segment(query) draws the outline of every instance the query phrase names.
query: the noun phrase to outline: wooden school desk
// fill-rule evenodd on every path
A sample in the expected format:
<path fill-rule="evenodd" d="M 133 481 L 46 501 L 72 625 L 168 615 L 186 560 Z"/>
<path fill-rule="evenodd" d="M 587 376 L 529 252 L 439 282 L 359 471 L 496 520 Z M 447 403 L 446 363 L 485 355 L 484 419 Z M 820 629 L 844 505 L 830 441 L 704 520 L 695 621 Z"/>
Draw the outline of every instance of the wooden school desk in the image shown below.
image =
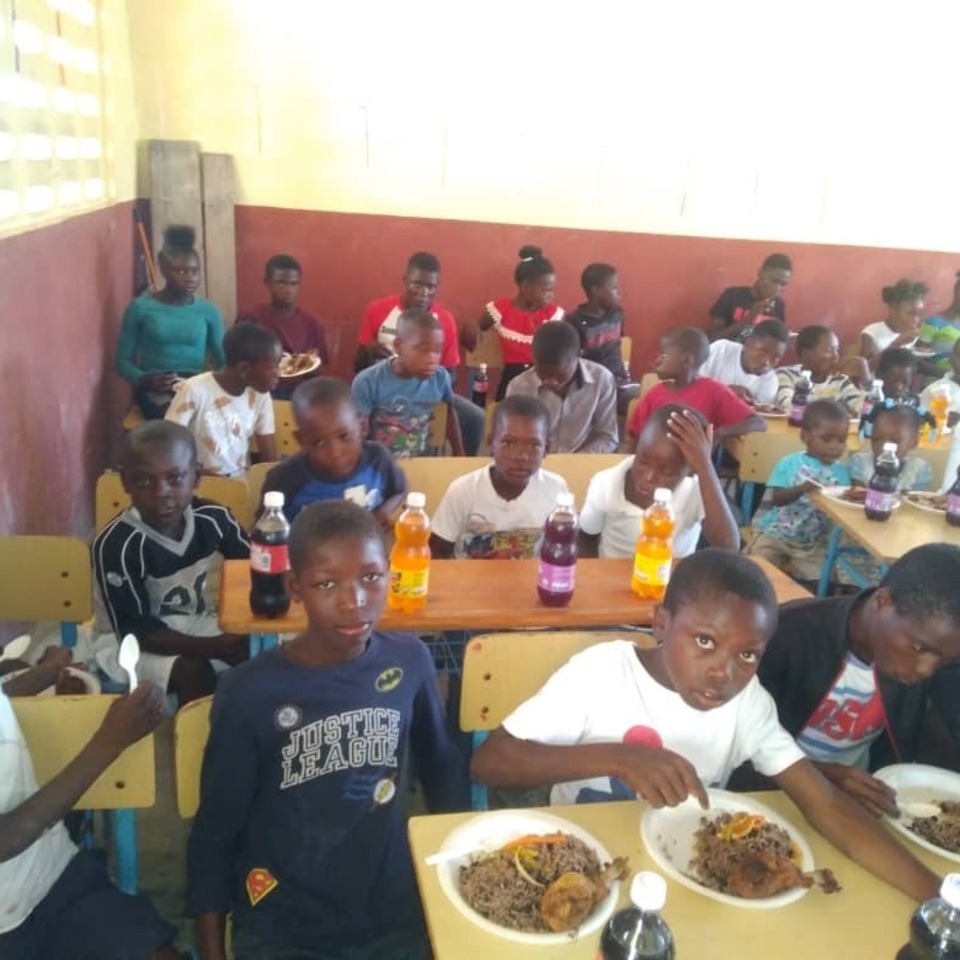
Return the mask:
<path fill-rule="evenodd" d="M 807 838 L 817 867 L 832 869 L 844 890 L 828 896 L 815 888 L 798 902 L 779 909 L 736 908 L 713 901 L 667 878 L 668 890 L 663 917 L 674 933 L 678 957 L 688 960 L 731 958 L 746 960 L 799 960 L 845 958 L 852 960 L 891 960 L 908 938 L 908 922 L 916 905 L 910 898 L 878 880 L 838 852 L 810 826 L 783 793 L 771 792 L 752 795 L 788 819 Z M 515 944 L 485 932 L 458 912 L 440 888 L 436 868 L 424 866 L 424 857 L 438 851 L 450 831 L 477 814 L 459 814 L 413 817 L 408 826 L 414 865 L 436 960 L 529 960 L 533 956 L 562 960 L 596 960 L 600 931 L 568 945 L 546 948 Z M 643 801 L 626 801 L 547 808 L 548 812 L 576 823 L 594 835 L 613 856 L 628 855 L 631 872 L 659 869 L 644 849 L 639 830 Z M 948 873 L 955 864 L 910 844 L 911 850 L 938 874 Z M 621 885 L 618 909 L 628 904 L 628 882 Z"/>
<path fill-rule="evenodd" d="M 530 627 L 603 627 L 631 623 L 650 625 L 654 604 L 637 599 L 630 589 L 632 561 L 625 559 L 581 559 L 577 565 L 576 590 L 571 604 L 565 608 L 548 608 L 539 601 L 536 588 L 538 560 L 435 560 L 431 562 L 428 603 L 424 609 L 414 614 L 399 614 L 386 609 L 378 625 L 383 629 L 428 632 L 447 630 L 496 630 Z M 250 575 L 249 562 L 238 560 L 224 562 L 220 594 L 219 623 L 226 633 L 270 635 L 299 632 L 307 626 L 302 606 L 294 603 L 284 618 L 270 619 L 254 617 L 249 605 Z M 755 560 L 772 582 L 780 603 L 810 595 L 804 589 L 765 560 Z"/>

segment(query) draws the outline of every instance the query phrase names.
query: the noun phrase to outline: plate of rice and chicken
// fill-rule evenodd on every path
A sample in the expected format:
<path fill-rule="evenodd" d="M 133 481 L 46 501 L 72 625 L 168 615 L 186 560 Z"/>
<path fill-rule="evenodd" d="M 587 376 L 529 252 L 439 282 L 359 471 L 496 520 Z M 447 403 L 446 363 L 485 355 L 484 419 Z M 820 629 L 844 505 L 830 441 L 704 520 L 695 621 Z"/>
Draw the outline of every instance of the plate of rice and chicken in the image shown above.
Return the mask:
<path fill-rule="evenodd" d="M 614 858 L 588 831 L 564 819 L 536 811 L 504 810 L 480 814 L 449 833 L 437 856 L 451 855 L 437 866 L 440 887 L 460 914 L 487 931 L 511 941 L 535 945 L 565 944 L 601 929 L 613 912 L 618 898 L 620 881 L 626 878 L 627 864 L 625 858 Z"/>
<path fill-rule="evenodd" d="M 892 827 L 918 845 L 947 859 L 960 862 L 960 775 L 952 771 L 924 764 L 894 764 L 876 771 L 874 776 L 895 790 L 900 814 L 898 818 L 886 818 Z"/>
<path fill-rule="evenodd" d="M 641 820 L 641 836 L 649 854 L 662 870 L 679 883 L 705 896 L 730 905 L 752 908 L 781 908 L 800 899 L 816 884 L 829 893 L 840 889 L 830 870 L 815 870 L 813 854 L 805 839 L 793 825 L 763 804 L 745 795 L 709 788 L 710 807 L 705 811 L 693 797 L 674 808 L 646 809 Z"/>

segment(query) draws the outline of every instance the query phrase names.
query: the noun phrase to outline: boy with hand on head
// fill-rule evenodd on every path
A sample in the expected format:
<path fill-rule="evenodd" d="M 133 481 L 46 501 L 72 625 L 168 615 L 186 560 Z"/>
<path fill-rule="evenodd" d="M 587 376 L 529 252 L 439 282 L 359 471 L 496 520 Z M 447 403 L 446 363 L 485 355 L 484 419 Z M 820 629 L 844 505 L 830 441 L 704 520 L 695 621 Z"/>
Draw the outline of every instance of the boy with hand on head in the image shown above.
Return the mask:
<path fill-rule="evenodd" d="M 573 327 L 564 322 L 542 325 L 534 334 L 532 346 L 534 366 L 513 379 L 507 388 L 507 396 L 520 395 L 536 396 L 550 413 L 550 450 L 555 453 L 614 453 L 618 444 L 616 381 L 612 373 L 600 364 L 580 357 L 580 339 Z"/>
<path fill-rule="evenodd" d="M 788 329 L 778 320 L 764 320 L 751 329 L 744 342 L 722 339 L 714 341 L 710 346 L 708 359 L 701 369 L 699 374 L 725 384 L 742 399 L 751 404 L 772 405 L 776 398 L 778 383 L 776 372 L 789 343 Z"/>
<path fill-rule="evenodd" d="M 164 419 L 187 427 L 195 435 L 202 471 L 207 474 L 234 477 L 243 476 L 248 466 L 251 438 L 256 437 L 259 456 L 266 463 L 276 459 L 274 410 L 270 391 L 276 387 L 279 379 L 280 342 L 272 332 L 252 324 L 239 324 L 232 327 L 224 337 L 225 367 L 220 371 L 200 374 L 181 382 Z"/>
<path fill-rule="evenodd" d="M 163 717 L 163 697 L 155 685 L 143 683 L 132 693 L 114 700 L 97 731 L 76 757 L 42 787 L 38 787 L 29 751 L 6 691 L 0 692 L 0 957 L 21 960 L 181 960 L 181 955 L 173 946 L 176 930 L 161 918 L 146 897 L 125 895 L 112 885 L 101 859 L 91 850 L 77 850 L 62 821 L 85 792 L 125 749 L 156 729 Z"/>
<path fill-rule="evenodd" d="M 948 426 L 953 427 L 960 421 L 960 338 L 954 342 L 950 357 L 951 371 L 928 385 L 922 393 L 920 398 L 922 406 L 929 411 L 931 398 L 938 392 L 944 392 L 948 399 Z"/>
<path fill-rule="evenodd" d="M 745 553 L 763 557 L 796 579 L 809 583 L 818 581 L 825 558 L 830 525 L 827 517 L 810 502 L 808 493 L 824 486 L 850 486 L 851 480 L 848 465 L 839 462 L 845 452 L 849 426 L 849 416 L 841 404 L 831 400 L 816 400 L 805 408 L 800 435 L 806 450 L 788 454 L 776 464 L 766 485 L 773 506 L 754 521 L 754 536 L 745 549 Z"/>
<path fill-rule="evenodd" d="M 621 308 L 619 280 L 616 267 L 605 263 L 590 263 L 581 274 L 581 285 L 587 300 L 566 316 L 565 320 L 576 329 L 580 337 L 582 357 L 607 368 L 615 377 L 618 390 L 618 410 L 622 413 L 639 392 L 639 384 L 633 381 L 623 358 L 621 346 L 624 324 L 624 314 Z"/>
<path fill-rule="evenodd" d="M 447 435 L 455 456 L 464 454 L 450 376 L 440 363 L 444 340 L 443 328 L 432 314 L 409 309 L 400 315 L 394 340 L 395 355 L 361 371 L 353 381 L 352 392 L 359 410 L 368 420 L 368 437 L 381 443 L 397 457 L 423 456 L 431 452 L 431 428 L 435 405 L 442 402 L 448 404 Z"/>
<path fill-rule="evenodd" d="M 236 323 L 251 322 L 270 331 L 279 339 L 283 351 L 290 354 L 316 353 L 322 369 L 328 367 L 330 362 L 323 323 L 299 306 L 302 272 L 299 262 L 289 254 L 275 254 L 265 264 L 264 284 L 271 302 L 258 305 L 252 310 L 239 316 Z M 275 398 L 288 399 L 297 385 L 315 374 L 307 373 L 282 378 L 272 392 Z"/>
<path fill-rule="evenodd" d="M 932 466 L 922 458 L 911 455 L 918 445 L 921 427 L 924 421 L 923 415 L 910 406 L 880 406 L 873 411 L 871 417 L 873 426 L 869 444 L 865 444 L 849 458 L 849 470 L 853 486 L 866 486 L 873 473 L 876 459 L 882 452 L 885 443 L 896 443 L 901 466 L 897 481 L 897 489 L 901 491 L 927 490 L 932 487 L 934 479 Z"/>
<path fill-rule="evenodd" d="M 796 386 L 804 369 L 809 371 L 812 386 L 811 399 L 834 399 L 843 406 L 850 417 L 858 417 L 863 400 L 863 394 L 848 376 L 840 371 L 840 357 L 839 342 L 835 333 L 824 325 L 810 325 L 801 329 L 796 339 L 796 349 L 800 363 L 777 369 L 778 388 L 775 404 L 785 409 L 790 406 Z"/>
<path fill-rule="evenodd" d="M 432 519 L 431 553 L 437 559 L 462 558 L 478 559 L 497 558 L 524 559 L 536 556 L 547 516 L 556 505 L 557 494 L 568 490 L 566 481 L 558 475 L 541 469 L 542 460 L 549 448 L 549 412 L 537 398 L 524 395 L 511 395 L 495 407 L 489 441 L 493 463 L 451 482 Z"/>
<path fill-rule="evenodd" d="M 293 392 L 292 405 L 296 425 L 295 436 L 301 448 L 299 452 L 273 467 L 266 475 L 262 492 L 279 491 L 284 494 L 284 513 L 291 523 L 303 507 L 320 500 L 345 499 L 371 511 L 386 531 L 392 529 L 393 516 L 403 500 L 407 487 L 406 476 L 382 444 L 363 439 L 363 424 L 349 386 L 340 380 L 320 376 L 303 383 Z"/>
<path fill-rule="evenodd" d="M 701 376 L 700 371 L 709 356 L 709 342 L 703 332 L 694 328 L 681 328 L 662 336 L 660 353 L 654 363 L 654 370 L 661 382 L 648 391 L 640 400 L 626 431 L 622 452 L 631 453 L 635 450 L 637 440 L 651 412 L 669 403 L 688 406 L 701 413 L 714 430 L 715 441 L 750 432 L 762 432 L 766 430 L 766 423 L 749 404 L 734 394 L 730 388 L 708 377 Z"/>
<path fill-rule="evenodd" d="M 519 706 L 472 756 L 472 777 L 491 786 L 528 788 L 552 784 L 552 804 L 642 797 L 654 807 L 675 806 L 691 796 L 708 806 L 707 786 L 723 786 L 736 766 L 748 759 L 775 782 L 827 840 L 866 869 L 921 902 L 935 894 L 940 880 L 882 827 L 818 772 L 778 721 L 776 706 L 755 675 L 777 622 L 777 598 L 763 571 L 744 557 L 710 548 L 686 558 L 674 570 L 661 605 L 655 609 L 653 631 L 657 647 L 641 649 L 624 639 L 595 645 L 572 658 L 529 700 Z"/>
<path fill-rule="evenodd" d="M 419 251 L 410 256 L 403 279 L 403 292 L 374 301 L 364 311 L 358 338 L 359 342 L 354 371 L 358 372 L 379 361 L 393 356 L 396 351 L 394 343 L 400 316 L 404 311 L 415 310 L 432 314 L 439 322 L 443 331 L 443 348 L 440 363 L 450 374 L 451 382 L 455 382 L 460 359 L 460 352 L 457 325 L 453 315 L 435 301 L 440 281 L 440 262 L 434 254 Z M 485 422 L 484 410 L 468 399 L 455 394 L 453 402 L 456 407 L 466 453 L 472 456 L 477 455 L 482 440 Z"/>
<path fill-rule="evenodd" d="M 906 553 L 888 569 L 878 586 L 853 595 L 796 601 L 781 606 L 778 624 L 760 664 L 759 680 L 774 698 L 782 725 L 797 739 L 801 748 L 828 779 L 875 815 L 898 816 L 895 791 L 868 773 L 889 764 L 918 761 L 928 708 L 933 704 L 955 742 L 960 742 L 960 672 L 954 664 L 960 657 L 960 548 L 942 543 L 924 545 Z"/>
<path fill-rule="evenodd" d="M 166 421 L 153 421 L 125 435 L 121 463 L 121 481 L 132 503 L 97 535 L 92 546 L 96 635 L 114 634 L 117 645 L 128 632 L 136 636 L 141 647 L 138 676 L 177 696 L 180 705 L 213 692 L 216 671 L 247 658 L 248 637 L 222 633 L 218 621 L 219 590 L 223 559 L 248 559 L 250 546 L 240 526 L 226 507 L 194 496 L 201 475 L 193 436 L 185 427 Z M 123 679 L 125 675 L 114 662 L 108 671 L 113 679 Z"/>
<path fill-rule="evenodd" d="M 699 413 L 671 403 L 654 411 L 648 419 L 638 439 L 635 454 L 616 466 L 596 473 L 590 482 L 580 517 L 580 557 L 630 558 L 634 556 L 644 512 L 652 504 L 655 489 L 664 488 L 672 491 L 676 525 L 673 537 L 673 556 L 681 559 L 695 551 L 702 531 L 709 545 L 736 551 L 740 544 L 739 531 L 712 463 L 712 430 Z"/>
<path fill-rule="evenodd" d="M 256 960 L 267 956 L 357 957 L 423 960 L 430 957 L 407 842 L 404 808 L 408 772 L 415 768 L 431 812 L 447 812 L 468 801 L 461 788 L 463 764 L 447 735 L 433 664 L 425 646 L 414 635 L 382 633 L 376 628 L 388 595 L 389 571 L 382 531 L 369 513 L 346 501 L 327 501 L 306 507 L 293 522 L 290 540 L 291 593 L 304 606 L 308 626 L 301 635 L 225 676 L 215 695 L 201 778 L 201 799 L 188 847 L 188 912 L 196 916 L 202 960 L 225 960 L 224 921 L 231 914 L 234 958 Z"/>
<path fill-rule="evenodd" d="M 792 264 L 789 258 L 782 254 L 771 254 L 763 261 L 753 286 L 726 287 L 711 309 L 711 339 L 746 340 L 753 325 L 769 319 L 777 320 L 785 325 L 785 304 L 780 295 L 792 279 Z"/>

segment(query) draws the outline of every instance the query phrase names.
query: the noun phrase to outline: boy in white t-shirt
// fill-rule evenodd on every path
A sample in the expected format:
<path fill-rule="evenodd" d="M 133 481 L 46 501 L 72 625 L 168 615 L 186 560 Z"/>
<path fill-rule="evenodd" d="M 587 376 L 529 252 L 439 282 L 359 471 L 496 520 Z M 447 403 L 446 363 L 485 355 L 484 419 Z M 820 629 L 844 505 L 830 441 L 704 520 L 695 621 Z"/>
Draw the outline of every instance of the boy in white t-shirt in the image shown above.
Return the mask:
<path fill-rule="evenodd" d="M 561 476 L 541 469 L 542 460 L 548 449 L 550 418 L 548 410 L 536 397 L 513 394 L 498 404 L 495 410 L 489 441 L 493 462 L 453 481 L 444 495 L 432 521 L 431 548 L 434 557 L 482 559 L 497 558 L 524 559 L 536 556 L 546 518 L 556 504 L 557 494 L 568 490 L 567 483 Z"/>
<path fill-rule="evenodd" d="M 275 425 L 271 392 L 279 383 L 280 341 L 271 331 L 253 324 L 242 323 L 231 327 L 223 341 L 226 364 L 222 371 L 203 373 L 185 380 L 178 387 L 165 418 L 188 428 L 195 435 L 201 467 L 205 474 L 232 477 L 242 477 L 248 466 L 251 439 L 255 436 L 260 460 L 267 463 L 276 460 Z"/>
<path fill-rule="evenodd" d="M 708 359 L 699 371 L 702 376 L 710 377 L 727 385 L 745 401 L 755 404 L 773 404 L 778 388 L 778 380 L 775 370 L 780 364 L 789 342 L 789 336 L 786 326 L 778 320 L 770 319 L 757 324 L 750 332 L 744 343 L 725 339 L 716 340 L 711 344 Z"/>
<path fill-rule="evenodd" d="M 655 490 L 660 487 L 672 490 L 676 527 L 673 540 L 674 557 L 685 557 L 696 549 L 702 530 L 709 545 L 735 550 L 739 549 L 739 531 L 711 461 L 712 429 L 696 411 L 671 403 L 654 411 L 646 422 L 638 439 L 635 455 L 608 469 L 597 472 L 590 482 L 581 514 L 579 552 L 581 557 L 633 558 L 644 512 L 652 503 Z"/>
<path fill-rule="evenodd" d="M 517 708 L 475 753 L 470 770 L 475 780 L 496 787 L 527 788 L 553 784 L 552 803 L 643 797 L 653 807 L 675 806 L 692 795 L 708 808 L 707 786 L 723 786 L 734 769 L 746 760 L 775 781 L 807 818 L 836 848 L 888 883 L 921 901 L 935 894 L 940 880 L 875 820 L 818 772 L 778 721 L 775 703 L 756 678 L 758 665 L 778 619 L 774 590 L 761 570 L 746 557 L 708 548 L 682 561 L 674 571 L 662 604 L 655 609 L 653 631 L 658 646 L 642 649 L 625 640 L 597 644 L 575 656 L 549 679 L 537 694 Z"/>
<path fill-rule="evenodd" d="M 111 705 L 99 729 L 74 759 L 54 778 L 38 789 L 29 751 L 8 696 L 0 690 L 0 957 L 21 960 L 122 960 L 135 957 L 144 960 L 179 960 L 181 954 L 172 946 L 176 929 L 163 920 L 145 897 L 124 895 L 112 885 L 100 858 L 91 851 L 78 851 L 62 822 L 79 798 L 123 751 L 156 728 L 163 718 L 163 698 L 157 687 L 145 682 L 133 693 L 119 698 Z"/>

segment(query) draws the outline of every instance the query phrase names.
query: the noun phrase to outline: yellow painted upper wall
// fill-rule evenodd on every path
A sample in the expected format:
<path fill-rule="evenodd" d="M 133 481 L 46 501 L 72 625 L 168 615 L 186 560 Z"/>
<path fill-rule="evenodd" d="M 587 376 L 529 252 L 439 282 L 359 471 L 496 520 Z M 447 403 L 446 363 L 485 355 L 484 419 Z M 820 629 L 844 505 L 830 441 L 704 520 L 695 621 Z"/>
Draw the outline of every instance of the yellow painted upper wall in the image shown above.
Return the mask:
<path fill-rule="evenodd" d="M 800 6 L 745 0 L 593 0 L 589 2 L 423 0 L 413 6 L 388 0 L 163 0 L 126 0 L 138 136 L 198 140 L 206 150 L 236 155 L 240 203 L 287 207 L 676 234 L 960 250 L 960 187 L 952 131 L 960 4 L 953 0 L 807 2 Z"/>

